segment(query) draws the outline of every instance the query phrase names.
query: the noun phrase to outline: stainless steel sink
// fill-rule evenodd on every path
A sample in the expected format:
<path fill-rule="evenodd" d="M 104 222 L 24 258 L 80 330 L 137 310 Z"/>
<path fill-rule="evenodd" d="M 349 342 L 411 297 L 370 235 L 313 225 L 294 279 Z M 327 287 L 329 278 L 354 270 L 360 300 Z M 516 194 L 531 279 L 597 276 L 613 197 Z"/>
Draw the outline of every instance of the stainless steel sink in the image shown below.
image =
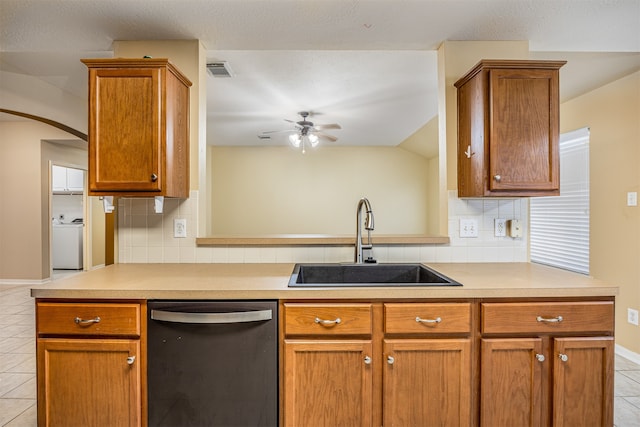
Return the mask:
<path fill-rule="evenodd" d="M 373 286 L 462 286 L 461 284 L 424 265 L 415 263 L 416 264 L 296 264 L 289 282 L 288 287 L 332 287 Z"/>

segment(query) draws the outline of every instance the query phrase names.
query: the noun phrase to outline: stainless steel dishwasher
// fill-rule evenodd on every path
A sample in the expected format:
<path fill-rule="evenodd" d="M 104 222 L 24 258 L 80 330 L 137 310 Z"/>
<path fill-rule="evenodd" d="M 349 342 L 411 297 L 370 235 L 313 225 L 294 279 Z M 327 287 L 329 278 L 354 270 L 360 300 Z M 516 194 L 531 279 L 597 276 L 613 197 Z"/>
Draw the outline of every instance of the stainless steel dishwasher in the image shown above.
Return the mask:
<path fill-rule="evenodd" d="M 277 301 L 148 301 L 148 410 L 149 426 L 169 426 L 173 427 L 192 426 L 252 426 L 278 426 L 278 390 Z"/>

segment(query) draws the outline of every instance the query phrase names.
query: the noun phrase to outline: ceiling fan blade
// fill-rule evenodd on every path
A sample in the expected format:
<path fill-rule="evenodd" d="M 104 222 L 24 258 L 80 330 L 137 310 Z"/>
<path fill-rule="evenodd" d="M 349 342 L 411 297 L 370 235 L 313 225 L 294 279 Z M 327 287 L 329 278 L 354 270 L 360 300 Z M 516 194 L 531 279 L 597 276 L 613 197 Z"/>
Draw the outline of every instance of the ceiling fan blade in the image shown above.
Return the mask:
<path fill-rule="evenodd" d="M 285 130 L 279 130 L 263 131 L 259 133 L 261 134 L 265 134 L 282 133 L 287 132 L 292 133 L 290 132 L 295 132 L 295 130 L 289 129 Z"/>
<path fill-rule="evenodd" d="M 332 142 L 334 142 L 338 140 L 338 138 L 332 135 L 327 134 L 320 132 L 314 132 L 314 134 L 320 138 L 326 139 Z"/>
<path fill-rule="evenodd" d="M 333 129 L 342 129 L 340 125 L 338 124 L 332 123 L 334 124 L 319 124 L 314 126 L 314 128 L 318 130 Z"/>

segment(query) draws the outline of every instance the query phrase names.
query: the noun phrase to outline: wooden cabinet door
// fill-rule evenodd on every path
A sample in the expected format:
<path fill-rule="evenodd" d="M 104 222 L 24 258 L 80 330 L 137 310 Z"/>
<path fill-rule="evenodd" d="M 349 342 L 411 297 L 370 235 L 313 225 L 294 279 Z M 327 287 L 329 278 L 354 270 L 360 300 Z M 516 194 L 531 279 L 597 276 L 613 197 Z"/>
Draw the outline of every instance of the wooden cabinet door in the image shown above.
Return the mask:
<path fill-rule="evenodd" d="M 339 426 L 344 427 L 371 426 L 373 406 L 372 375 L 372 341 L 331 340 L 327 341 L 317 340 L 310 341 L 296 340 L 285 340 L 284 349 L 284 425 L 292 427 L 304 426 L 308 427 L 321 426 L 332 427 Z"/>
<path fill-rule="evenodd" d="M 161 117 L 162 104 L 161 70 L 157 68 L 102 69 L 90 69 L 89 80 L 89 186 L 91 191 L 161 191 L 164 171 L 162 169 L 164 122 Z"/>
<path fill-rule="evenodd" d="M 128 427 L 141 425 L 141 377 L 139 356 L 140 350 L 139 340 L 65 339 L 37 339 L 38 365 L 38 426 L 83 426 L 87 427 L 118 426 Z"/>
<path fill-rule="evenodd" d="M 489 140 L 489 153 L 488 184 L 490 191 L 516 191 L 520 190 L 549 191 L 559 189 L 559 161 L 558 157 L 559 113 L 558 93 L 559 89 L 558 71 L 545 69 L 491 69 L 490 73 Z"/>
<path fill-rule="evenodd" d="M 546 361 L 543 355 L 542 338 L 506 338 L 504 339 L 482 339 L 481 346 L 481 426 L 489 427 L 538 426 L 543 425 L 543 411 L 542 386 L 544 377 L 543 365 Z"/>
<path fill-rule="evenodd" d="M 553 400 L 553 425 L 557 427 L 582 426 L 613 426 L 613 388 L 614 364 L 613 337 L 592 337 L 590 338 L 555 338 L 554 343 Z"/>
<path fill-rule="evenodd" d="M 384 426 L 469 426 L 471 422 L 470 408 L 471 404 L 471 366 L 470 339 L 390 339 L 384 340 L 383 350 L 385 359 L 383 363 L 383 408 Z"/>

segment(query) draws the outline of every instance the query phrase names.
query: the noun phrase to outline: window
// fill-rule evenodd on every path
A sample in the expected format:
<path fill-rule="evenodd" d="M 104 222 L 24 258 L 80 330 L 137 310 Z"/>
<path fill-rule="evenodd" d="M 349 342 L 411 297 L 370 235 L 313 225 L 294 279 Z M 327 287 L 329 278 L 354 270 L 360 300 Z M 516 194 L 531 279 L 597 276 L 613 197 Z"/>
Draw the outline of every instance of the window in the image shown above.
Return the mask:
<path fill-rule="evenodd" d="M 532 262 L 553 266 L 589 275 L 589 128 L 584 128 L 560 135 L 560 196 L 530 198 L 530 256 Z"/>

